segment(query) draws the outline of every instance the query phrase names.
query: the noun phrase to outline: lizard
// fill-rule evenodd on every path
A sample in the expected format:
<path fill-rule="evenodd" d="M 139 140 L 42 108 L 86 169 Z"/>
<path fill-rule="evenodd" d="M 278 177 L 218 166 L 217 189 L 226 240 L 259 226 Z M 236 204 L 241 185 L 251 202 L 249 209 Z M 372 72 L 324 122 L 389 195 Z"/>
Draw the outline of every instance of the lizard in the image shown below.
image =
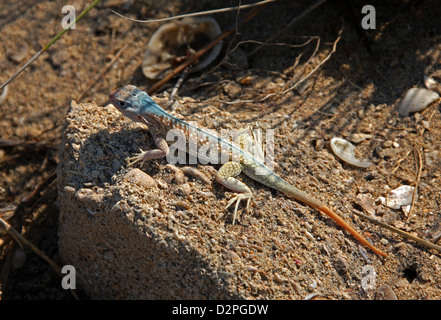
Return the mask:
<path fill-rule="evenodd" d="M 167 157 L 170 151 L 169 145 L 170 141 L 166 140 L 167 133 L 171 130 L 178 130 L 190 139 L 197 138 L 198 145 L 209 144 L 215 145 L 218 151 L 227 153 L 228 161 L 222 164 L 216 174 L 215 180 L 237 194 L 228 203 L 226 208 L 236 203 L 233 220 L 234 224 L 239 203 L 243 200 L 247 200 L 247 210 L 249 210 L 252 193 L 251 189 L 243 182 L 236 178 L 241 172 L 256 181 L 280 192 L 288 197 L 304 203 L 327 215 L 362 244 L 381 256 L 388 256 L 367 240 L 342 218 L 320 201 L 292 185 L 283 179 L 266 166 L 261 159 L 242 147 L 243 136 L 238 139 L 239 143 L 222 138 L 210 131 L 201 128 L 172 115 L 159 106 L 148 94 L 132 85 L 128 85 L 114 90 L 109 95 L 110 102 L 125 116 L 133 121 L 142 123 L 147 126 L 154 140 L 157 149 L 142 151 L 134 157 L 129 158 L 129 165 L 139 162 Z M 185 152 L 189 153 L 189 146 Z M 233 153 L 240 156 L 233 157 Z"/>

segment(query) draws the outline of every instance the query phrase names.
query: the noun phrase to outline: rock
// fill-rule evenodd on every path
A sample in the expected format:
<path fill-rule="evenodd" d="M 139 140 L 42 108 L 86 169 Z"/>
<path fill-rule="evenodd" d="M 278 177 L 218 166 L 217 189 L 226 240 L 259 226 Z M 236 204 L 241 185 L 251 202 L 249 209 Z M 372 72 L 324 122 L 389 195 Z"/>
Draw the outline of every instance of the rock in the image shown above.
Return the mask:
<path fill-rule="evenodd" d="M 367 139 L 371 139 L 372 137 L 372 135 L 371 134 L 361 133 L 355 133 L 353 134 L 352 134 L 348 137 L 349 141 L 353 142 L 354 143 L 359 143 Z"/>
<path fill-rule="evenodd" d="M 378 287 L 375 294 L 375 299 L 378 300 L 398 300 L 397 296 L 396 295 L 393 291 L 391 287 L 388 285 L 383 285 L 379 287 Z"/>
<path fill-rule="evenodd" d="M 57 180 L 60 204 L 59 229 L 59 253 L 63 264 L 74 266 L 78 276 L 77 281 L 92 298 L 111 299 L 244 299 L 232 285 L 221 282 L 218 263 L 198 244 L 206 239 L 191 240 L 191 234 L 180 224 L 170 224 L 170 212 L 161 212 L 160 206 L 174 196 L 168 188 L 156 188 L 153 179 L 143 171 L 134 168 L 125 175 L 124 169 L 112 170 L 114 158 L 124 165 L 126 159 L 134 154 L 145 141 L 145 133 L 139 134 L 127 128 L 127 121 L 114 121 L 121 115 L 112 107 L 101 108 L 93 104 L 77 104 L 73 101 L 66 120 L 60 154 L 60 161 L 57 172 Z M 96 149 L 102 149 L 103 153 L 97 156 Z M 98 176 L 92 177 L 92 171 L 98 171 Z M 213 226 L 221 225 L 213 221 Z"/>
<path fill-rule="evenodd" d="M 7 57 L 11 60 L 17 64 L 19 64 L 26 56 L 28 52 L 28 45 L 25 43 L 21 44 L 23 45 L 18 46 L 13 49 L 8 49 L 6 53 Z"/>
<path fill-rule="evenodd" d="M 131 170 L 125 175 L 124 179 L 130 183 L 137 184 L 145 188 L 151 188 L 155 186 L 157 184 L 155 180 L 149 175 L 141 170 L 137 168 L 135 168 Z"/>
<path fill-rule="evenodd" d="M 365 211 L 371 215 L 375 215 L 376 211 L 374 201 L 371 194 L 365 194 L 361 193 L 356 196 L 357 201 L 356 201 Z"/>
<path fill-rule="evenodd" d="M 348 261 L 341 255 L 339 253 L 336 257 L 336 265 L 338 269 L 344 272 L 347 272 L 349 269 L 349 265 Z"/>

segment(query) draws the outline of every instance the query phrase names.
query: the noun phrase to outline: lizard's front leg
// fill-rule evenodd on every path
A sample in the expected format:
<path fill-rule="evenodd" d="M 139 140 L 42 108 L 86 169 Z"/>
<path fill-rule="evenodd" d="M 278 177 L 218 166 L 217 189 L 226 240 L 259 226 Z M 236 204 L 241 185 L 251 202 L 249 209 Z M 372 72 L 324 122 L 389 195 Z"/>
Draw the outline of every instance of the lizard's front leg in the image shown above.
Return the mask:
<path fill-rule="evenodd" d="M 238 206 L 241 200 L 247 199 L 247 211 L 249 211 L 250 203 L 252 196 L 252 192 L 247 185 L 235 178 L 237 176 L 241 173 L 242 167 L 241 163 L 233 162 L 228 162 L 223 165 L 219 170 L 216 175 L 216 180 L 227 188 L 233 191 L 238 193 L 235 197 L 231 199 L 226 207 L 227 208 L 236 202 L 233 218 L 233 225 L 235 224 L 235 220 L 237 215 Z"/>
<path fill-rule="evenodd" d="M 128 159 L 130 165 L 141 161 L 142 162 L 153 159 L 157 159 L 165 157 L 169 154 L 169 147 L 165 139 L 162 135 L 156 135 L 155 137 L 154 135 L 154 140 L 157 147 L 157 149 L 148 150 L 146 151 L 142 151 L 138 154 Z"/>

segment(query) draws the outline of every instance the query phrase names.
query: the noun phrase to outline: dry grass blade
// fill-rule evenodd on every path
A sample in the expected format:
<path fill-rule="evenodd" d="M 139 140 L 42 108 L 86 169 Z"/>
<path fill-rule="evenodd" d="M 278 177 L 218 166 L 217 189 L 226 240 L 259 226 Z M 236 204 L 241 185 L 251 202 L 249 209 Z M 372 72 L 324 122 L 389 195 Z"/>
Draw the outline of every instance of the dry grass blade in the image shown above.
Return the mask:
<path fill-rule="evenodd" d="M 434 249 L 441 253 L 441 246 L 435 244 L 426 240 L 422 239 L 402 230 L 384 223 L 378 220 L 363 214 L 357 211 L 353 210 L 353 213 L 370 222 L 381 227 L 389 230 L 400 235 L 405 238 L 408 239 L 412 240 L 424 246 L 429 248 Z"/>
<path fill-rule="evenodd" d="M 212 14 L 221 13 L 238 10 L 239 9 L 245 9 L 268 4 L 272 2 L 276 2 L 279 0 L 266 0 L 252 4 L 242 5 L 234 7 L 230 7 L 218 9 L 210 10 L 199 12 L 186 14 L 170 17 L 159 19 L 140 20 L 136 19 L 129 18 L 113 10 L 111 11 L 122 18 L 135 22 L 141 23 L 145 23 L 164 22 L 178 19 Z"/>
<path fill-rule="evenodd" d="M 417 191 L 418 185 L 420 181 L 422 169 L 422 156 L 420 150 L 415 148 L 416 152 L 417 152 L 419 161 L 418 162 L 418 170 L 416 178 L 414 185 L 412 200 L 411 207 L 408 214 L 406 222 L 409 222 L 409 220 L 413 211 L 414 206 L 416 198 Z"/>

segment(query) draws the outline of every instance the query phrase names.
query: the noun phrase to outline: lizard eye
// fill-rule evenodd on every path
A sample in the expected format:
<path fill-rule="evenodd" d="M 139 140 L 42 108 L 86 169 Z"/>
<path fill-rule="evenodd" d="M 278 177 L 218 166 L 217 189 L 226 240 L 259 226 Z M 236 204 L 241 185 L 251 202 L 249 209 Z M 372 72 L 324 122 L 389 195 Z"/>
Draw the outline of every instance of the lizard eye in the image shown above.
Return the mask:
<path fill-rule="evenodd" d="M 119 101 L 119 105 L 121 108 L 125 108 L 126 107 L 126 103 L 122 101 Z"/>

